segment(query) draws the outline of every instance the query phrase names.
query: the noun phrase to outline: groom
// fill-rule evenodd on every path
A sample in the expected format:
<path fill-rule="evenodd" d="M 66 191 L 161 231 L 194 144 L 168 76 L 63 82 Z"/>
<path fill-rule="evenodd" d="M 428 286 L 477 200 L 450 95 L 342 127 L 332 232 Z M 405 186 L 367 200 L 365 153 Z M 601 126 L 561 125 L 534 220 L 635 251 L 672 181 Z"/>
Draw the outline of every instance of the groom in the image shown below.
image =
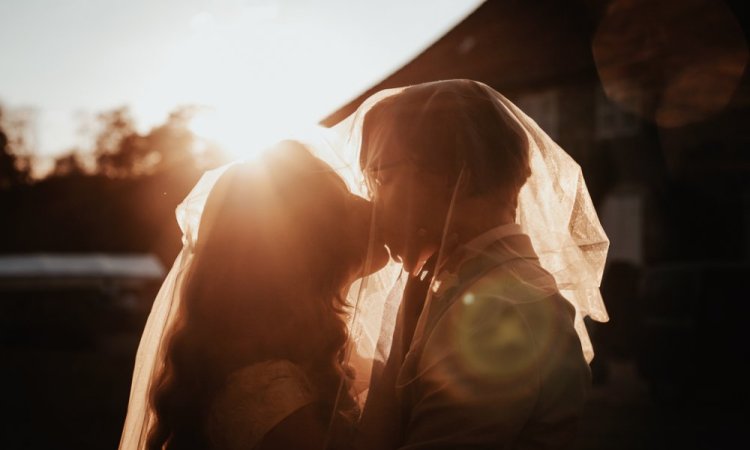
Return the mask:
<path fill-rule="evenodd" d="M 361 161 L 375 205 L 376 220 L 394 258 L 400 259 L 410 275 L 400 307 L 390 353 L 381 374 L 374 375 L 360 425 L 360 446 L 367 449 L 570 448 L 591 376 L 573 325 L 574 308 L 559 294 L 553 277 L 542 269 L 529 239 L 514 222 L 519 190 L 530 174 L 527 137 L 515 118 L 495 102 L 486 87 L 468 80 L 453 80 L 413 86 L 376 104 L 364 117 Z"/>

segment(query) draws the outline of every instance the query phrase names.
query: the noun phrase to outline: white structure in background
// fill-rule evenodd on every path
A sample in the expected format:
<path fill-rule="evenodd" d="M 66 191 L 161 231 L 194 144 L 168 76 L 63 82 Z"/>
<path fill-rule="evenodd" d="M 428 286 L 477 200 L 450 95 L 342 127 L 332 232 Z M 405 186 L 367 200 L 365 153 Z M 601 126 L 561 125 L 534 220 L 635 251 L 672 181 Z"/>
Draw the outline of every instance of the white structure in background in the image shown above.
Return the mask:
<path fill-rule="evenodd" d="M 138 287 L 145 283 L 161 280 L 165 275 L 165 269 L 159 260 L 152 254 L 133 254 L 123 255 L 101 254 L 35 254 L 31 255 L 0 255 L 0 287 L 16 285 L 20 287 L 31 284 L 38 288 L 66 286 L 96 286 L 104 282 L 115 283 L 124 287 Z"/>
<path fill-rule="evenodd" d="M 32 254 L 30 255 L 0 255 L 0 303 L 3 298 L 17 298 L 27 293 L 37 292 L 95 291 L 129 309 L 137 309 L 139 293 L 159 283 L 164 277 L 166 273 L 162 263 L 152 254 Z"/>

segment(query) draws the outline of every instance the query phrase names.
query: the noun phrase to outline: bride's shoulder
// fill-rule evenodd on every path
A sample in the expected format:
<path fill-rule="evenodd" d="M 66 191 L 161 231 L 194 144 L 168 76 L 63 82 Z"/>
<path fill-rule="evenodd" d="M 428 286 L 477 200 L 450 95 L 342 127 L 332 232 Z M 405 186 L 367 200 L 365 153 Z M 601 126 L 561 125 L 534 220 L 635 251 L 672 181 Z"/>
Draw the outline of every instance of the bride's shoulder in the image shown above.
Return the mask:
<path fill-rule="evenodd" d="M 308 378 L 301 367 L 287 360 L 269 360 L 246 366 L 231 373 L 228 377 L 223 387 L 217 394 L 210 408 L 208 426 L 211 440 L 220 444 L 219 448 L 251 448 L 259 443 L 263 436 L 282 420 L 301 408 L 315 401 L 316 395 Z"/>

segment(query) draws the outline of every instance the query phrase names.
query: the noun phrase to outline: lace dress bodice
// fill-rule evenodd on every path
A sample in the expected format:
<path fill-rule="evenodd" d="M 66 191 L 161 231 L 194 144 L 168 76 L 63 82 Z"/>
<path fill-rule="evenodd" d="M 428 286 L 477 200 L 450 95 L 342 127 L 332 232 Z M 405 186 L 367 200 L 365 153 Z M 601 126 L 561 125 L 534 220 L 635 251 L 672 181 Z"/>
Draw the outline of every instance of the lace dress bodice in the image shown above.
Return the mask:
<path fill-rule="evenodd" d="M 255 448 L 269 431 L 294 412 L 315 401 L 316 397 L 308 378 L 299 366 L 287 360 L 270 360 L 248 366 L 231 373 L 225 385 L 213 401 L 208 417 L 207 432 L 213 449 L 230 450 L 247 450 Z"/>

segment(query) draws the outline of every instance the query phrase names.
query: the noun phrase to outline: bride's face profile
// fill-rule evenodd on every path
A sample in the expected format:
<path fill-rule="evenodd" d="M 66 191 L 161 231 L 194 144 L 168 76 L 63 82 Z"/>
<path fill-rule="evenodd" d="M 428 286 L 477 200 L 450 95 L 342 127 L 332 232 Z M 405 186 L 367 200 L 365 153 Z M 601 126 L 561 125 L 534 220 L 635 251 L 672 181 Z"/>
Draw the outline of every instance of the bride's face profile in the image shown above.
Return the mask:
<path fill-rule="evenodd" d="M 357 279 L 371 274 L 385 266 L 389 258 L 382 236 L 377 227 L 373 226 L 373 204 L 358 196 L 348 193 L 346 227 L 349 232 L 348 238 L 356 256 L 348 282 L 352 282 Z"/>
<path fill-rule="evenodd" d="M 236 257 L 239 264 L 255 268 L 260 265 L 279 268 L 277 273 L 308 278 L 314 283 L 324 278 L 336 281 L 336 289 L 345 289 L 355 280 L 379 270 L 387 263 L 388 255 L 383 240 L 373 225 L 373 203 L 350 192 L 343 180 L 325 163 L 314 156 L 298 143 L 280 143 L 260 165 L 253 168 L 247 164 L 229 169 L 207 203 L 201 227 L 207 229 L 203 244 L 209 243 L 210 253 L 216 253 L 223 262 Z"/>

